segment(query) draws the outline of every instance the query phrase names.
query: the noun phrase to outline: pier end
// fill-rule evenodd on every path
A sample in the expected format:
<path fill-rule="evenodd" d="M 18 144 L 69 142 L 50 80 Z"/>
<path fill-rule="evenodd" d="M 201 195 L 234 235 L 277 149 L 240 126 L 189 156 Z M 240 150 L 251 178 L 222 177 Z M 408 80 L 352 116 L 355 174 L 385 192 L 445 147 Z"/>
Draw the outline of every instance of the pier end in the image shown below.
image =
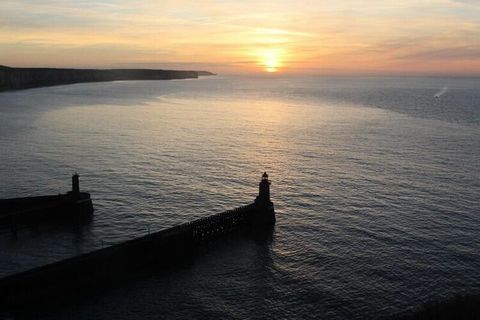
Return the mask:
<path fill-rule="evenodd" d="M 268 173 L 264 172 L 261 178 L 259 185 L 259 194 L 255 200 L 255 205 L 256 209 L 250 218 L 250 222 L 254 225 L 259 226 L 273 225 L 276 221 L 274 208 L 273 203 L 270 199 L 270 188 L 271 182 L 268 177 Z"/>

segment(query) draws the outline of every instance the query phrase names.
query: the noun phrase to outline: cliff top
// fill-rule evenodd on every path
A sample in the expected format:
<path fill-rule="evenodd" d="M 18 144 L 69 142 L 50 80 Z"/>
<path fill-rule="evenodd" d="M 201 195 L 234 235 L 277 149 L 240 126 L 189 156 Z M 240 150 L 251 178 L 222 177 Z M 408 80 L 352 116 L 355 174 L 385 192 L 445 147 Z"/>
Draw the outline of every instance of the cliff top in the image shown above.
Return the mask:
<path fill-rule="evenodd" d="M 199 76 L 210 76 L 217 75 L 217 74 L 207 71 L 197 71 Z"/>
<path fill-rule="evenodd" d="M 142 69 L 144 68 L 136 69 L 129 68 L 123 69 L 94 69 L 72 68 L 65 68 L 43 67 L 21 67 L 19 68 L 6 66 L 4 65 L 0 65 L 0 69 L 6 69 L 13 70 L 11 69 L 26 70 L 60 70 L 58 71 L 67 70 L 92 71 L 118 71 L 116 72 L 122 71 L 126 72 L 127 71 L 143 71 L 150 72 L 148 71 L 167 72 L 196 72 L 200 75 L 206 76 L 211 75 L 216 75 L 216 74 L 208 71 L 204 71 L 182 70 L 178 70 L 156 69 Z"/>
<path fill-rule="evenodd" d="M 200 73 L 196 71 L 178 70 L 146 69 L 76 69 L 54 68 L 15 68 L 0 66 L 0 91 L 17 90 L 24 89 L 77 83 L 96 82 L 127 80 L 161 80 L 184 79 L 197 79 Z M 203 71 L 200 75 L 206 75 Z"/>

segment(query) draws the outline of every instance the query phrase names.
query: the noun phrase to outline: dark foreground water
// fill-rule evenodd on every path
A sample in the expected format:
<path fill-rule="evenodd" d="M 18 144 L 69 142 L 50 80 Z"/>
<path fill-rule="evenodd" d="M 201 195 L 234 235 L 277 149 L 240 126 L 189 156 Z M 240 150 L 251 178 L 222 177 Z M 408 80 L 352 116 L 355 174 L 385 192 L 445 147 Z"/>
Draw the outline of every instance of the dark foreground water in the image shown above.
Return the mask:
<path fill-rule="evenodd" d="M 376 318 L 397 313 L 425 301 L 480 289 L 480 79 L 428 78 L 244 78 L 216 77 L 182 81 L 148 81 L 85 84 L 0 93 L 0 198 L 66 192 L 71 174 L 76 171 L 81 174 L 81 188 L 92 193 L 96 211 L 93 222 L 83 227 L 47 226 L 21 229 L 15 238 L 9 230 L 0 229 L 0 277 L 132 238 L 251 202 L 257 194 L 257 183 L 263 170 L 272 178 L 272 197 L 278 215 L 274 231 L 264 239 L 231 236 L 200 250 L 193 264 L 131 283 L 108 292 L 98 293 L 58 310 L 45 312 L 36 316 L 47 319 L 155 319 L 159 318 L 236 319 L 260 318 L 351 319 Z"/>

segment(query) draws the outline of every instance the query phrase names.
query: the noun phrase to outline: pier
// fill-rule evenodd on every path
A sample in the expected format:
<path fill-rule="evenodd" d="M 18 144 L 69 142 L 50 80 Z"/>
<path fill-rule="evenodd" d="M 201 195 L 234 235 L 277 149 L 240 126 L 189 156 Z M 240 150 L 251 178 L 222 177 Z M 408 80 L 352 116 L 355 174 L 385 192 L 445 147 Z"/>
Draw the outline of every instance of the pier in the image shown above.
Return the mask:
<path fill-rule="evenodd" d="M 68 295 L 72 292 L 87 292 L 99 287 L 105 288 L 148 270 L 156 270 L 192 259 L 195 248 L 205 242 L 240 229 L 259 230 L 271 226 L 275 223 L 275 214 L 273 204 L 270 199 L 270 182 L 268 175 L 264 173 L 259 184 L 259 193 L 254 202 L 248 205 L 196 220 L 125 242 L 13 275 L 0 279 L 0 309 L 18 308 L 28 303 L 40 303 L 52 301 L 57 297 Z"/>
<path fill-rule="evenodd" d="M 78 173 L 72 176 L 72 190 L 64 194 L 42 196 L 4 199 L 0 199 L 0 226 L 8 226 L 14 228 L 19 224 L 26 224 L 50 221 L 55 221 L 72 219 L 75 220 L 91 216 L 93 212 L 93 205 L 89 193 L 84 192 L 80 192 L 79 177 Z"/>

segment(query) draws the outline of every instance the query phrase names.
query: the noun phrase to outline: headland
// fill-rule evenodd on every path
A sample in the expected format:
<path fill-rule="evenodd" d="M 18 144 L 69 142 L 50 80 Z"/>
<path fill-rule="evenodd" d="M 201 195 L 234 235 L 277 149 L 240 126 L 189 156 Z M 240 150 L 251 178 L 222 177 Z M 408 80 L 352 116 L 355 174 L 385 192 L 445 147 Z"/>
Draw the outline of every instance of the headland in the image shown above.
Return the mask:
<path fill-rule="evenodd" d="M 125 80 L 162 80 L 185 79 L 195 79 L 201 76 L 215 75 L 207 71 L 191 71 L 173 70 L 151 69 L 68 69 L 46 68 L 14 68 L 0 65 L 0 91 L 18 90 L 32 88 L 90 82 L 101 82 Z"/>

